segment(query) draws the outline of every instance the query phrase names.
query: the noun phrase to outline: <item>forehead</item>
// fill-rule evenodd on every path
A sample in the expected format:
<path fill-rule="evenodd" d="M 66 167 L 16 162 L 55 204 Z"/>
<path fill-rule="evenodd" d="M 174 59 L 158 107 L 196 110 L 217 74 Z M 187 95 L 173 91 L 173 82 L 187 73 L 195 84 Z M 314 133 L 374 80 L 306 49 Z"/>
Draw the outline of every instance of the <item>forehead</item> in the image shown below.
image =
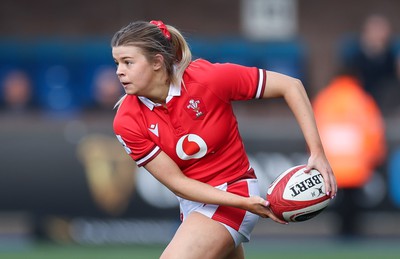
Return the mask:
<path fill-rule="evenodd" d="M 114 58 L 115 58 L 134 57 L 140 55 L 142 55 L 141 49 L 139 47 L 133 46 L 129 46 L 129 45 L 127 46 L 117 46 L 112 48 L 112 54 Z"/>

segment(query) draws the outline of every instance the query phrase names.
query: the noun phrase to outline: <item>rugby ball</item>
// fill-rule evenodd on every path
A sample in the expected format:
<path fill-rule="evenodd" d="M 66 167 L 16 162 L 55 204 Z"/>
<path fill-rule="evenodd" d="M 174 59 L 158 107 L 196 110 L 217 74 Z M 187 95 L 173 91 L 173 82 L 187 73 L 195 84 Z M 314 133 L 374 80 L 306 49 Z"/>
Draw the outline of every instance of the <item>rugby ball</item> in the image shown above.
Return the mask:
<path fill-rule="evenodd" d="M 326 195 L 325 185 L 321 173 L 314 169 L 307 173 L 304 172 L 306 165 L 299 165 L 291 168 L 280 174 L 272 183 L 269 187 L 267 193 L 267 199 L 270 203 L 270 208 L 275 215 L 281 219 L 288 222 L 299 222 L 308 220 L 314 217 L 327 207 L 330 200 L 330 196 Z"/>

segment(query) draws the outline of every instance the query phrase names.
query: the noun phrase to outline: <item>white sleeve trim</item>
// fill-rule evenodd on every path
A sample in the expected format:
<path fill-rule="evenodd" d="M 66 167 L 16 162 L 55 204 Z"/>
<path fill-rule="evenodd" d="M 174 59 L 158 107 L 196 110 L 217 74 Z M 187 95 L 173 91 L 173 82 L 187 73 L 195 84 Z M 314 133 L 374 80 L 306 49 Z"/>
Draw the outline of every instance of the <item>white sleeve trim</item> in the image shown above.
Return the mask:
<path fill-rule="evenodd" d="M 263 85 L 264 81 L 264 77 L 265 75 L 262 69 L 258 69 L 259 74 L 259 78 L 258 83 L 257 90 L 256 94 L 255 99 L 257 99 L 261 98 L 261 94 L 264 86 Z"/>
<path fill-rule="evenodd" d="M 158 147 L 157 145 L 151 152 L 144 157 L 136 161 L 136 164 L 139 165 L 146 163 L 147 160 L 154 156 L 154 154 L 156 154 L 160 149 L 159 145 Z"/>

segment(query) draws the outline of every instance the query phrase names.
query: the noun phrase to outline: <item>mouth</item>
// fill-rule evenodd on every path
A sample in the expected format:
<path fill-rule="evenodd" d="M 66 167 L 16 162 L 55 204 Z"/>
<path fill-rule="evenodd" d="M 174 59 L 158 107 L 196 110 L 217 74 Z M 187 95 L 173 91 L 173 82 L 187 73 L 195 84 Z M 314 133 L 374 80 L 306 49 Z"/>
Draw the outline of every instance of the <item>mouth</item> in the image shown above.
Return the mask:
<path fill-rule="evenodd" d="M 122 86 L 125 88 L 132 83 L 128 82 L 121 82 Z"/>

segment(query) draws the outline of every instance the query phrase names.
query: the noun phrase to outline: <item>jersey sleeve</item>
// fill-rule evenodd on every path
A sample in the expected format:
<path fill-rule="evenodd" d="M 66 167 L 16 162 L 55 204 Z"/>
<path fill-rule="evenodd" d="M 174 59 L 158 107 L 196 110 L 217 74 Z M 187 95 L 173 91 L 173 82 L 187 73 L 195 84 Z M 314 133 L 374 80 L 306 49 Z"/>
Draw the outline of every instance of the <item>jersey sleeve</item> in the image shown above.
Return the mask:
<path fill-rule="evenodd" d="M 129 156 L 136 162 L 137 166 L 144 166 L 158 155 L 161 151 L 160 147 L 158 146 L 152 141 L 144 134 L 142 132 L 139 125 L 133 120 L 127 120 L 122 116 L 117 115 L 114 121 L 114 132 L 117 138 L 122 145 Z M 126 127 L 127 124 L 130 127 Z"/>
<path fill-rule="evenodd" d="M 123 146 L 128 155 L 136 162 L 137 166 L 141 167 L 145 165 L 158 155 L 161 151 L 161 149 L 154 143 L 144 143 L 147 141 L 136 141 L 132 140 L 132 138 L 122 136 L 117 134 L 116 136 L 119 141 Z M 139 148 L 142 147 L 144 148 Z"/>
<path fill-rule="evenodd" d="M 213 67 L 209 73 L 209 80 L 211 80 L 208 85 L 211 87 L 213 92 L 226 101 L 237 100 L 261 99 L 265 90 L 266 76 L 266 70 L 253 67 L 247 67 L 235 64 L 228 63 L 222 64 L 213 64 Z"/>

